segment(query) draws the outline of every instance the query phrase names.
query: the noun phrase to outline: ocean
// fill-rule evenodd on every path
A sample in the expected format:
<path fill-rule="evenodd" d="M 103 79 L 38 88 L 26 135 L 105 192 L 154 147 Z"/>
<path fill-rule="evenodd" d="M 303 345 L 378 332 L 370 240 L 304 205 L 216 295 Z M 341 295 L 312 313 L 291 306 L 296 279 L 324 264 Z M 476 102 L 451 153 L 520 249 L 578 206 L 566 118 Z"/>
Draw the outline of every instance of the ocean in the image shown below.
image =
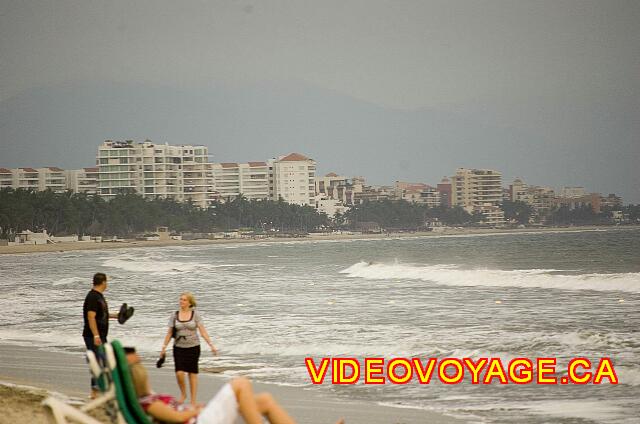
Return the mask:
<path fill-rule="evenodd" d="M 201 367 L 222 369 L 227 376 L 245 375 L 259 381 L 298 386 L 344 398 L 395 406 L 430 410 L 476 422 L 572 423 L 591 422 L 618 423 L 637 422 L 640 408 L 640 229 L 613 228 L 587 231 L 532 232 L 374 239 L 367 240 L 221 244 L 9 255 L 0 255 L 0 307 L 1 313 L 0 343 L 29 345 L 82 354 L 82 302 L 91 285 L 91 276 L 100 270 L 110 276 L 106 297 L 114 313 L 123 301 L 136 308 L 135 315 L 123 327 L 112 321 L 109 335 L 137 348 L 147 358 L 157 357 L 171 313 L 177 309 L 180 292 L 193 291 L 206 326 L 221 354 L 215 358 L 203 347 Z M 611 358 L 620 381 L 616 386 L 605 380 L 601 385 L 471 384 L 468 378 L 458 385 L 444 385 L 434 378 L 430 384 L 384 385 L 312 385 L 304 363 L 304 357 L 446 358 L 500 358 L 505 364 L 515 357 L 557 357 L 560 371 L 572 357 Z"/>

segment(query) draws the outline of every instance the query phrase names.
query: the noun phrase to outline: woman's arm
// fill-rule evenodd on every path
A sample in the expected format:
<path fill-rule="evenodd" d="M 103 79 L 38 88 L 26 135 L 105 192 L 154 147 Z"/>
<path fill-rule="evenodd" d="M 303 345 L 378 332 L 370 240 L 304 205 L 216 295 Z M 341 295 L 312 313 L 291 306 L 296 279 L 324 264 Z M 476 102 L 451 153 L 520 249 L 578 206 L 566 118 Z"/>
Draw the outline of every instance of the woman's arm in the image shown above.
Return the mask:
<path fill-rule="evenodd" d="M 202 323 L 199 323 L 197 327 L 198 327 L 202 336 L 210 347 L 214 355 L 217 354 L 217 349 L 212 343 L 207 331 Z"/>
<path fill-rule="evenodd" d="M 171 327 L 169 327 L 166 334 L 164 339 L 163 344 L 161 351 L 161 356 L 165 355 L 166 351 L 166 349 L 172 337 L 172 332 L 173 328 Z"/>
<path fill-rule="evenodd" d="M 163 402 L 158 400 L 152 403 L 147 410 L 150 415 L 159 421 L 173 423 L 183 423 L 193 417 L 197 416 L 200 412 L 200 408 L 193 409 L 182 411 L 177 411 Z"/>

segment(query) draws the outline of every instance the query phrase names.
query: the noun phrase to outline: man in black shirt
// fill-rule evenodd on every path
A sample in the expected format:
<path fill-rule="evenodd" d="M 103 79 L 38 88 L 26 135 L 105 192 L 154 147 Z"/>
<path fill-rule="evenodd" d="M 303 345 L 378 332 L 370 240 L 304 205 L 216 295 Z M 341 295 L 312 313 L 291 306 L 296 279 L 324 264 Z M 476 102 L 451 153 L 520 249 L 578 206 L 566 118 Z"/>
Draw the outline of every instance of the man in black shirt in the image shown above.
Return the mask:
<path fill-rule="evenodd" d="M 97 347 L 107 341 L 109 323 L 108 322 L 109 318 L 117 318 L 117 314 L 109 314 L 108 306 L 103 294 L 107 287 L 107 276 L 103 273 L 96 273 L 93 277 L 93 287 L 86 296 L 83 306 L 83 318 L 84 322 L 83 337 L 87 349 L 92 351 L 98 356 Z M 97 395 L 98 387 L 96 379 L 91 378 L 92 399 Z"/>

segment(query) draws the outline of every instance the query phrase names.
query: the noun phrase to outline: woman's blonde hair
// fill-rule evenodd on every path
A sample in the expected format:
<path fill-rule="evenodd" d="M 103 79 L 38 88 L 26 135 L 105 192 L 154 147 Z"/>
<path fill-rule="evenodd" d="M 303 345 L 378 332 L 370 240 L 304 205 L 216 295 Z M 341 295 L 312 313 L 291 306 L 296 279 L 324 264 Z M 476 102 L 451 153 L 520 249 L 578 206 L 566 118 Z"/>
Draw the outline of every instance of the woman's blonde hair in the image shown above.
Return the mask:
<path fill-rule="evenodd" d="M 194 295 L 190 292 L 185 292 L 181 294 L 181 296 L 185 296 L 189 302 L 190 306 L 190 307 L 195 308 L 197 304 Z"/>

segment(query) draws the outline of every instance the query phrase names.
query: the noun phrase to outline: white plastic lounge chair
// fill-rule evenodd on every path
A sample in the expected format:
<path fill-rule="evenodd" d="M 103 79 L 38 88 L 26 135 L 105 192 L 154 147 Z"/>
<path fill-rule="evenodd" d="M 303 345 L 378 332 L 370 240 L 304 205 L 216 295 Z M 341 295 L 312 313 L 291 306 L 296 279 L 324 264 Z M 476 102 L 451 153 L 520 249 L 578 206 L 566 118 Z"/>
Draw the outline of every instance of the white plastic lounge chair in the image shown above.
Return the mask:
<path fill-rule="evenodd" d="M 104 424 L 89 415 L 86 413 L 103 405 L 107 405 L 107 412 L 110 417 L 112 422 L 119 424 L 126 424 L 117 407 L 116 395 L 116 390 L 113 384 L 112 374 L 116 368 L 117 365 L 113 349 L 110 344 L 104 344 L 105 362 L 104 366 L 101 366 L 93 351 L 87 351 L 87 356 L 91 373 L 98 380 L 102 394 L 95 399 L 79 408 L 74 407 L 65 403 L 58 399 L 49 397 L 42 402 L 47 418 L 50 424 L 71 424 L 70 419 L 73 423 L 88 424 Z"/>

